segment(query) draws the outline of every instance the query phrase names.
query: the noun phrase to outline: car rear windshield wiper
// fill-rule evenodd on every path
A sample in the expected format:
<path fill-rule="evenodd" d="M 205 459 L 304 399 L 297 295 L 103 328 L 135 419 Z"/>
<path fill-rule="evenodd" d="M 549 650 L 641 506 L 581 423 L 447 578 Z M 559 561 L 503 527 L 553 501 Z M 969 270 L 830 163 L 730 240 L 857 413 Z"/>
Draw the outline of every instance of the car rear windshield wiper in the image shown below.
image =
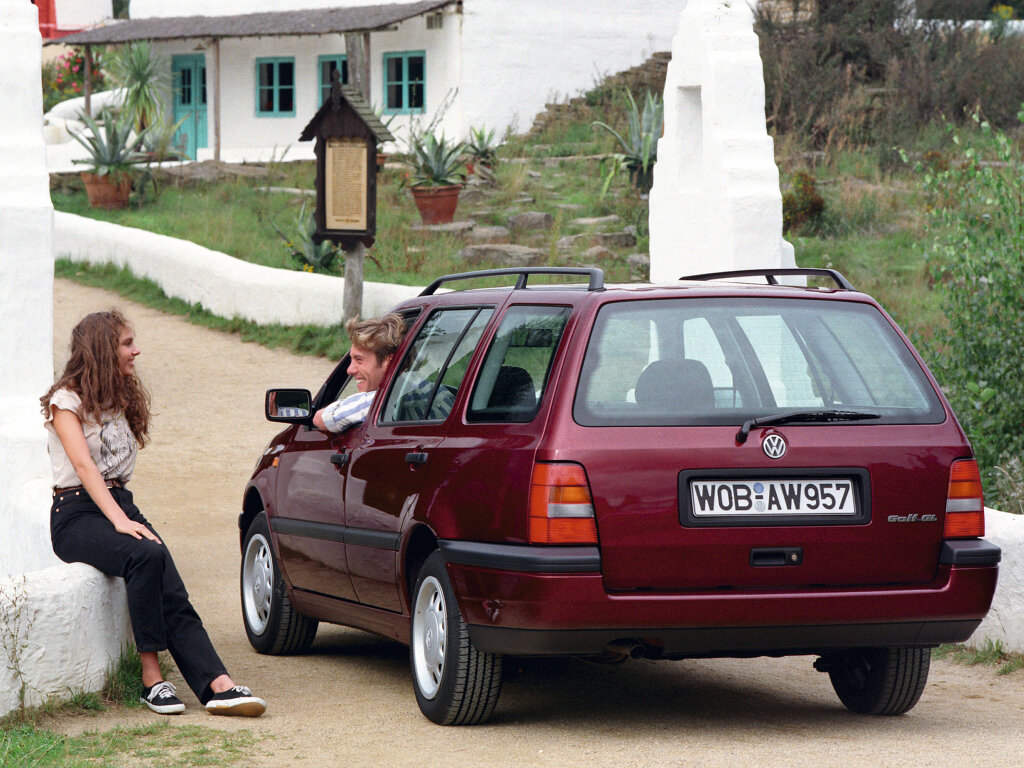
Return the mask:
<path fill-rule="evenodd" d="M 855 411 L 835 410 L 811 410 L 786 413 L 749 419 L 745 421 L 736 436 L 737 443 L 744 444 L 752 428 L 762 426 L 779 425 L 794 422 L 826 422 L 863 420 L 880 418 L 880 414 Z"/>

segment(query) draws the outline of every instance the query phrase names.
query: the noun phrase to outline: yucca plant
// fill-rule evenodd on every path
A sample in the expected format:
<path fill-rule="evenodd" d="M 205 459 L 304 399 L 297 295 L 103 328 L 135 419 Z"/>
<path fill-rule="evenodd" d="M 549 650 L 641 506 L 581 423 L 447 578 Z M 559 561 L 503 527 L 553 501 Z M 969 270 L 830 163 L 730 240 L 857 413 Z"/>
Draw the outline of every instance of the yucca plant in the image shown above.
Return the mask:
<path fill-rule="evenodd" d="M 664 105 L 662 99 L 648 91 L 645 97 L 643 110 L 641 111 L 630 91 L 625 89 L 624 96 L 628 125 L 628 141 L 607 123 L 599 121 L 592 122 L 592 128 L 600 128 L 610 133 L 617 139 L 623 151 L 613 155 L 611 167 L 604 184 L 602 194 L 606 193 L 613 179 L 624 166 L 629 172 L 631 181 L 637 192 L 648 193 L 653 185 L 653 167 L 656 161 L 657 151 L 657 143 L 663 131 L 664 123 Z"/>
<path fill-rule="evenodd" d="M 465 174 L 460 172 L 463 165 L 462 156 L 466 147 L 460 142 L 448 141 L 442 133 L 439 138 L 432 132 L 428 131 L 413 137 L 410 141 L 413 171 L 407 182 L 412 187 L 432 186 L 444 186 L 461 185 L 465 180 Z"/>
<path fill-rule="evenodd" d="M 101 112 L 100 123 L 84 112 L 80 117 L 90 131 L 86 134 L 72 131 L 72 135 L 89 153 L 89 159 L 76 159 L 72 162 L 88 166 L 90 172 L 98 176 L 108 176 L 114 181 L 118 181 L 128 175 L 141 163 L 147 159 L 145 155 L 139 151 L 146 137 L 146 130 L 133 136 L 132 127 L 127 121 L 108 110 Z"/>
<path fill-rule="evenodd" d="M 483 127 L 478 128 L 470 127 L 470 138 L 465 142 L 465 150 L 475 163 L 489 167 L 497 164 L 497 148 L 494 143 L 495 133 L 494 129 L 488 130 Z"/>
<path fill-rule="evenodd" d="M 154 54 L 149 43 L 145 41 L 132 43 L 118 50 L 111 60 L 109 66 L 110 73 L 114 80 L 126 90 L 123 108 L 131 117 L 137 130 L 141 130 L 153 124 L 162 110 L 162 105 L 168 100 L 170 92 L 170 80 L 166 63 L 162 58 Z"/>
<path fill-rule="evenodd" d="M 315 218 L 312 213 L 307 214 L 304 203 L 299 213 L 295 216 L 289 233 L 284 232 L 276 223 L 270 222 L 284 242 L 296 264 L 305 271 L 316 272 L 331 272 L 340 251 L 336 244 L 327 240 L 317 243 L 313 237 L 316 230 Z"/>

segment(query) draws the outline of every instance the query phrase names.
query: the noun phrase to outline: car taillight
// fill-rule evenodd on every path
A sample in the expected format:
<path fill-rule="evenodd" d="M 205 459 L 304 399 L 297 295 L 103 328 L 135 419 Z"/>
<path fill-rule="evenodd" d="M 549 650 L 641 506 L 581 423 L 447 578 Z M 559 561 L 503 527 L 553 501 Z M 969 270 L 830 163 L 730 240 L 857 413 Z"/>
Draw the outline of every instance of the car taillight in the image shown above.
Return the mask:
<path fill-rule="evenodd" d="M 538 463 L 534 465 L 529 502 L 529 542 L 541 544 L 597 544 L 597 535 L 593 503 L 585 472 L 581 465 L 570 463 Z"/>
<path fill-rule="evenodd" d="M 979 537 L 984 535 L 984 501 L 979 469 L 976 460 L 957 460 L 951 464 L 947 497 L 944 531 L 944 538 L 962 538 Z"/>

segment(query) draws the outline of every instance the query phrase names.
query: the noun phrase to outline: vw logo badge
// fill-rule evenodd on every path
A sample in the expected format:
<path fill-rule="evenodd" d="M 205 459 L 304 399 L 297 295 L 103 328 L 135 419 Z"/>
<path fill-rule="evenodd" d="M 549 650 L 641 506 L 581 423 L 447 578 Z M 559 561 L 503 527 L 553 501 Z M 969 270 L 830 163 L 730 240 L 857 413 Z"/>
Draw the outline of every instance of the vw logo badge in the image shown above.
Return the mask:
<path fill-rule="evenodd" d="M 778 459 L 785 455 L 787 448 L 786 440 L 779 434 L 773 433 L 767 435 L 762 442 L 762 448 L 766 456 L 772 459 Z"/>

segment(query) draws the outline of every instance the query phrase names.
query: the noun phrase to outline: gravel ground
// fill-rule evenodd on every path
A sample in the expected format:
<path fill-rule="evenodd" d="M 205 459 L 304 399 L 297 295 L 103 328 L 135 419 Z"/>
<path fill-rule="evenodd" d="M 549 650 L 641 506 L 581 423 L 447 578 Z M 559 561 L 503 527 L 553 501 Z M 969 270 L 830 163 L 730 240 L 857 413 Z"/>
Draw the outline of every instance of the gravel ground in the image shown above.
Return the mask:
<path fill-rule="evenodd" d="M 263 419 L 263 394 L 271 385 L 317 388 L 332 367 L 331 362 L 263 348 L 127 301 L 114 294 L 58 280 L 55 287 L 55 359 L 62 366 L 71 326 L 85 313 L 118 305 L 132 319 L 142 353 L 136 366 L 154 397 L 153 443 L 141 453 L 132 487 L 139 504 L 172 550 L 195 604 L 232 675 L 269 701 L 268 711 L 260 720 L 209 718 L 177 677 L 189 710 L 169 722 L 250 731 L 257 737 L 250 766 L 584 766 L 915 766 L 1020 766 L 1024 749 L 1024 672 L 998 677 L 993 669 L 933 662 L 930 681 L 918 706 L 902 718 L 854 717 L 839 704 L 825 675 L 813 671 L 810 658 L 669 662 L 635 661 L 620 665 L 599 665 L 579 660 L 510 660 L 501 700 L 490 724 L 469 728 L 443 728 L 427 722 L 415 707 L 404 646 L 357 631 L 323 625 L 311 653 L 300 657 L 260 657 L 249 646 L 241 623 L 238 593 L 239 547 L 236 520 L 246 479 L 275 427 Z M 71 733 L 152 722 L 157 716 L 143 710 L 114 711 L 94 716 L 62 716 L 53 727 Z"/>

